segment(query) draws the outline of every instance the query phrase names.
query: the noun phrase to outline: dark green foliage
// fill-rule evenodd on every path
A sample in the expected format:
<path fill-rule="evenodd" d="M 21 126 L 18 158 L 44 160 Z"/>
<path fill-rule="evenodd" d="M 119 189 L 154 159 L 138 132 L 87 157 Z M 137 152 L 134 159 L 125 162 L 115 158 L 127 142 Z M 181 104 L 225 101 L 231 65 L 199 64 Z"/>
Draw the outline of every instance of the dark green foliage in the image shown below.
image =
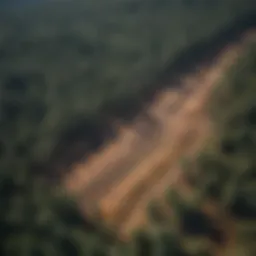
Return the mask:
<path fill-rule="evenodd" d="M 248 47 L 247 52 L 231 70 L 232 73 L 228 74 L 227 79 L 213 96 L 212 106 L 214 111 L 218 111 L 218 115 L 214 115 L 216 123 L 216 127 L 219 132 L 219 142 L 215 148 L 215 158 L 201 158 L 201 172 L 205 174 L 201 176 L 203 182 L 203 179 L 210 180 L 206 191 L 215 198 L 222 208 L 221 211 L 226 212 L 240 223 L 240 221 L 250 221 L 248 225 L 255 223 L 256 213 L 256 209 L 255 198 L 256 194 L 255 185 L 255 169 L 255 154 L 256 150 L 255 137 L 255 126 L 254 122 L 255 114 L 255 74 L 254 70 L 256 56 L 255 53 L 255 43 Z M 224 96 L 229 104 L 222 108 L 222 99 Z M 237 93 L 238 88 L 244 88 L 241 90 Z M 224 117 L 227 119 L 225 122 Z"/>
<path fill-rule="evenodd" d="M 135 254 L 137 256 L 145 256 L 143 255 L 153 256 L 154 252 L 154 242 L 153 238 L 150 234 L 145 231 L 139 231 L 135 234 L 134 238 L 134 242 Z"/>
<path fill-rule="evenodd" d="M 116 237 L 99 222 L 94 223 L 81 216 L 75 203 L 56 195 L 56 191 L 34 174 L 43 172 L 59 179 L 58 166 L 66 167 L 100 147 L 107 137 L 114 137 L 115 133 L 110 124 L 114 118 L 128 123 L 144 106 L 142 101 L 149 99 L 156 90 L 183 72 L 193 70 L 197 61 L 208 62 L 227 43 L 238 38 L 243 29 L 253 24 L 252 16 L 233 26 L 234 20 L 255 9 L 255 4 L 249 0 L 216 1 L 182 0 L 178 1 L 156 0 L 139 0 L 45 1 L 38 5 L 9 9 L 0 8 L 0 192 L 0 255 L 33 255 L 37 256 L 64 255 L 110 256 L 110 245 Z M 220 142 L 216 147 L 217 154 L 201 161 L 202 174 L 194 184 L 204 184 L 199 189 L 215 199 L 221 205 L 228 207 L 228 212 L 238 219 L 255 218 L 254 188 L 255 178 L 255 86 L 255 48 L 250 45 L 250 55 L 243 59 L 227 84 L 227 92 L 214 107 L 217 118 Z M 192 206 L 177 193 L 173 192 L 166 200 L 173 215 L 173 226 L 169 221 L 162 232 L 152 234 L 145 231 L 135 235 L 133 243 L 135 256 L 175 256 L 200 255 L 186 251 L 183 235 L 198 236 L 208 236 L 211 240 L 220 243 L 224 240 L 219 230 L 214 228 L 210 220 L 197 208 Z M 153 208 L 152 217 L 163 225 L 164 220 L 159 209 Z M 132 245 L 128 244 L 120 255 L 129 255 Z M 229 23 L 232 28 L 220 33 Z"/>
<path fill-rule="evenodd" d="M 148 214 L 151 222 L 152 221 L 154 223 L 159 224 L 164 223 L 165 219 L 165 217 L 162 211 L 161 206 L 158 205 L 157 202 L 151 202 L 151 204 L 149 204 L 148 209 Z"/>
<path fill-rule="evenodd" d="M 70 201 L 55 196 L 38 180 L 33 180 L 33 185 L 29 182 L 19 186 L 14 179 L 15 178 L 1 175 L 0 191 L 1 203 L 1 219 L 0 223 L 1 251 L 1 255 L 85 255 L 85 248 L 89 247 L 86 236 L 95 236 L 96 228 L 91 223 L 87 223 L 84 217 L 80 216 L 76 205 Z M 106 243 L 103 239 L 99 238 L 100 247 L 94 245 L 95 255 L 105 255 L 108 247 Z"/>
<path fill-rule="evenodd" d="M 156 244 L 157 255 L 211 255 L 212 250 L 203 245 L 207 240 L 198 241 L 200 245 L 197 249 L 189 246 L 196 239 L 207 239 L 220 246 L 226 246 L 230 235 L 234 237 L 234 231 L 237 238 L 236 243 L 227 249 L 239 255 L 254 255 L 255 249 L 254 245 L 256 221 L 256 205 L 255 201 L 256 191 L 256 179 L 255 156 L 256 150 L 254 117 L 255 93 L 255 75 L 253 65 L 256 57 L 255 44 L 250 46 L 246 53 L 233 68 L 214 95 L 211 103 L 216 125 L 216 139 L 208 150 L 202 153 L 198 160 L 196 173 L 187 166 L 183 174 L 191 181 L 191 174 L 194 181 L 188 183 L 192 189 L 191 196 L 195 199 L 190 199 L 176 191 L 170 190 L 165 198 L 173 214 L 169 216 L 172 221 L 167 219 L 166 225 L 162 223 L 159 226 L 171 229 L 175 235 L 168 244 L 165 231 L 157 229 L 159 240 Z M 213 211 L 210 215 L 203 211 L 202 205 L 211 205 Z M 243 89 L 241 93 L 236 92 L 238 83 L 243 84 Z M 170 245 L 170 250 L 165 254 L 166 244 Z M 188 254 L 183 254 L 181 248 Z"/>
<path fill-rule="evenodd" d="M 201 212 L 195 209 L 187 209 L 187 211 L 183 213 L 182 217 L 181 215 L 182 223 L 182 228 L 184 232 L 189 234 L 192 235 L 207 235 L 209 232 L 211 228 L 211 221 Z"/>
<path fill-rule="evenodd" d="M 221 30 L 249 11 L 255 10 L 255 5 L 249 0 L 218 1 L 214 2 L 195 0 L 183 1 L 149 0 L 145 1 L 129 0 L 122 1 L 112 0 L 76 1 L 43 1 L 34 5 L 29 4 L 0 11 L 0 27 L 1 31 L 0 44 L 0 87 L 1 97 L 0 102 L 1 120 L 8 131 L 0 131 L 7 137 L 12 137 L 10 144 L 19 149 L 21 143 L 27 149 L 23 158 L 28 155 L 37 163 L 60 161 L 55 157 L 64 159 L 71 155 L 67 165 L 82 158 L 86 152 L 97 149 L 107 137 L 113 137 L 114 133 L 110 121 L 117 118 L 129 123 L 144 105 L 143 101 L 148 98 L 172 76 L 175 78 L 179 73 L 193 69 L 195 62 L 215 55 L 222 46 L 235 35 L 239 36 L 239 29 L 250 25 L 251 19 L 235 24 L 236 29 Z M 76 133 L 76 139 L 83 142 L 78 146 L 69 135 Z M 19 132 L 10 130 L 11 126 L 13 130 L 19 127 Z"/>
<path fill-rule="evenodd" d="M 160 232 L 158 239 L 156 254 L 154 255 L 165 256 L 172 255 L 181 256 L 185 256 L 189 254 L 184 253 L 186 252 L 182 249 L 182 245 L 177 237 L 170 232 L 166 231 L 165 231 L 161 233 Z"/>
<path fill-rule="evenodd" d="M 4 141 L 1 141 L 0 139 L 0 158 L 3 157 L 4 157 L 5 153 L 5 149 L 6 151 Z"/>

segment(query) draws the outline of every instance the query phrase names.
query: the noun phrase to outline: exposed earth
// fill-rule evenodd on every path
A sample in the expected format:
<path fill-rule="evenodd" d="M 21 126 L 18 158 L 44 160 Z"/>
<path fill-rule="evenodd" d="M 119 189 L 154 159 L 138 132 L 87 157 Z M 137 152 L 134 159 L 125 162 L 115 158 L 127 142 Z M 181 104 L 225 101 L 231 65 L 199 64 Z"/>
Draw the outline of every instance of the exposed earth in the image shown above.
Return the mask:
<path fill-rule="evenodd" d="M 63 178 L 63 184 L 68 192 L 78 198 L 82 210 L 86 215 L 93 216 L 98 211 L 108 225 L 117 227 L 121 235 L 129 235 L 133 228 L 147 224 L 146 207 L 151 200 L 164 194 L 169 187 L 179 182 L 181 174 L 180 160 L 183 156 L 196 157 L 196 155 L 204 145 L 206 140 L 211 134 L 212 127 L 209 115 L 207 111 L 207 105 L 210 95 L 226 71 L 235 61 L 242 49 L 244 39 L 253 33 L 246 33 L 241 41 L 230 45 L 224 49 L 209 66 L 198 66 L 196 73 L 189 74 L 180 80 L 180 85 L 174 86 L 170 89 L 165 89 L 158 93 L 146 112 L 140 113 L 131 125 L 119 127 L 118 135 L 112 142 L 105 145 L 96 153 L 83 163 L 75 164 L 71 172 Z"/>

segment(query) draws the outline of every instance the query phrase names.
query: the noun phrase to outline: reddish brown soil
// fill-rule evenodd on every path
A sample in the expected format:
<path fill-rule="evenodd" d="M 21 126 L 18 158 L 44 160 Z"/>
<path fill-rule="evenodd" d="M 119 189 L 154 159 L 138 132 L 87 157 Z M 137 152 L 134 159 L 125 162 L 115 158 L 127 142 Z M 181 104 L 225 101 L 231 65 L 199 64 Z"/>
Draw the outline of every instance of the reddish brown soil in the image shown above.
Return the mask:
<path fill-rule="evenodd" d="M 133 229 L 146 223 L 145 212 L 147 205 L 153 198 L 161 196 L 167 188 L 179 180 L 180 172 L 179 162 L 182 156 L 192 156 L 200 150 L 211 131 L 211 124 L 206 109 L 207 103 L 213 89 L 226 71 L 234 62 L 242 47 L 242 43 L 230 45 L 222 52 L 211 66 L 198 68 L 198 72 L 187 76 L 182 79 L 183 90 L 167 89 L 160 92 L 147 110 L 146 114 L 140 114 L 131 125 L 120 127 L 118 136 L 114 141 L 106 145 L 89 159 L 85 163 L 74 165 L 72 172 L 63 178 L 63 184 L 69 193 L 78 197 L 82 208 L 85 214 L 92 214 L 96 207 L 100 210 L 107 224 L 117 226 L 121 233 L 125 235 L 129 234 Z"/>

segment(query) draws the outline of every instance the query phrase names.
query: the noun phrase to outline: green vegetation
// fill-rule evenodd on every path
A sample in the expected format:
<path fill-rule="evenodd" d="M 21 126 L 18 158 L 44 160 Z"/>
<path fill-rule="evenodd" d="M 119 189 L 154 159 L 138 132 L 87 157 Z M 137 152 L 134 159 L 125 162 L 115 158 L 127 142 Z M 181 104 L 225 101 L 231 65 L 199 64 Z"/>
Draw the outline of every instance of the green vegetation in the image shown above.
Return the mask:
<path fill-rule="evenodd" d="M 247 44 L 247 53 L 239 58 L 238 64 L 231 68 L 213 95 L 210 108 L 215 124 L 216 133 L 211 143 L 199 157 L 193 171 L 188 164 L 184 173 L 187 178 L 187 185 L 193 190 L 189 197 L 177 191 L 170 191 L 166 198 L 166 202 L 173 214 L 163 222 L 159 215 L 162 209 L 154 204 L 150 207 L 150 216 L 154 219 L 152 233 L 156 233 L 160 237 L 171 229 L 176 240 L 180 241 L 180 249 L 185 250 L 184 254 L 177 253 L 173 255 L 214 255 L 214 248 L 224 248 L 226 256 L 233 255 L 238 256 L 242 255 L 251 256 L 256 254 L 255 238 L 256 230 L 256 206 L 255 202 L 256 190 L 256 164 L 255 160 L 256 146 L 256 93 L 255 89 L 256 75 L 256 44 Z M 204 210 L 206 206 L 211 206 L 210 214 Z M 152 254 L 156 255 L 170 255 L 168 254 Z M 163 246 L 170 246 L 169 242 Z"/>
<path fill-rule="evenodd" d="M 55 188 L 50 188 L 44 179 L 35 176 L 40 170 L 34 163 L 47 163 L 51 160 L 71 153 L 61 151 L 82 138 L 82 145 L 78 145 L 74 157 L 98 146 L 107 135 L 114 135 L 110 129 L 98 129 L 117 117 L 124 119 L 136 112 L 147 90 L 153 90 L 149 82 L 156 78 L 160 71 L 173 63 L 182 66 L 184 62 L 174 62 L 187 47 L 211 37 L 237 18 L 253 8 L 251 0 L 204 1 L 196 0 L 171 1 L 161 0 L 108 0 L 88 1 L 57 1 L 41 3 L 36 6 L 5 11 L 0 9 L 0 112 L 0 255 L 70 255 L 107 256 L 111 255 L 162 256 L 168 255 L 183 256 L 213 255 L 214 249 L 222 246 L 227 249 L 227 256 L 251 256 L 256 254 L 254 241 L 255 235 L 255 172 L 256 164 L 254 158 L 256 146 L 255 111 L 256 45 L 248 45 L 248 52 L 230 72 L 214 95 L 211 110 L 216 122 L 216 137 L 211 146 L 198 159 L 195 177 L 188 168 L 188 181 L 193 191 L 191 199 L 171 190 L 166 199 L 166 206 L 173 216 L 165 216 L 156 202 L 151 205 L 152 228 L 135 234 L 132 244 L 122 244 L 99 223 L 88 223 L 79 213 L 76 204 Z M 214 207 L 217 217 L 208 216 L 201 208 L 209 201 Z M 229 243 L 231 235 L 235 235 L 235 243 Z M 47 166 L 51 175 L 51 166 Z"/>
<path fill-rule="evenodd" d="M 159 84 L 151 84 L 161 72 L 173 64 L 175 73 L 178 66 L 184 68 L 187 62 L 196 59 L 203 51 L 203 45 L 199 44 L 199 49 L 192 49 L 186 60 L 175 61 L 183 51 L 192 45 L 210 39 L 235 20 L 256 7 L 250 0 L 203 1 L 199 0 L 170 1 L 162 0 L 98 0 L 76 1 L 41 1 L 37 4 L 0 11 L 0 77 L 1 99 L 1 129 L 2 159 L 9 155 L 17 163 L 25 158 L 41 164 L 50 161 L 67 159 L 67 164 L 80 159 L 87 152 L 98 147 L 106 137 L 115 135 L 109 127 L 112 118 L 130 119 L 136 114 L 148 92 L 154 91 Z M 208 55 L 213 46 L 207 45 Z M 219 43 L 214 39 L 215 44 Z"/>

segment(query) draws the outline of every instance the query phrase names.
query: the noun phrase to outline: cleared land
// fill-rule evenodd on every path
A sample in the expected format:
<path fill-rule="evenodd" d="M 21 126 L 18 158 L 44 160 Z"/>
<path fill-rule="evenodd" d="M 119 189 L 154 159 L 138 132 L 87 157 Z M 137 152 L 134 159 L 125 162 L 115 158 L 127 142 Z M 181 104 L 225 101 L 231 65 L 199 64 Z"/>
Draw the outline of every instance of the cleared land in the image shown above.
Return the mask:
<path fill-rule="evenodd" d="M 223 50 L 210 66 L 204 67 L 198 67 L 198 72 L 182 78 L 179 85 L 175 87 L 183 89 L 166 89 L 158 94 L 146 112 L 139 115 L 131 125 L 120 127 L 118 137 L 109 144 L 103 146 L 101 150 L 81 164 L 74 165 L 73 171 L 65 176 L 63 182 L 68 192 L 79 198 L 81 207 L 85 214 L 93 215 L 96 209 L 100 210 L 105 222 L 111 226 L 117 226 L 121 235 L 128 235 L 136 227 L 146 224 L 145 210 L 148 204 L 153 198 L 161 196 L 170 185 L 178 182 L 181 173 L 179 162 L 182 156 L 193 156 L 200 150 L 211 131 L 211 125 L 206 106 L 212 91 L 227 69 L 235 60 L 242 49 L 243 41 L 230 45 Z"/>

